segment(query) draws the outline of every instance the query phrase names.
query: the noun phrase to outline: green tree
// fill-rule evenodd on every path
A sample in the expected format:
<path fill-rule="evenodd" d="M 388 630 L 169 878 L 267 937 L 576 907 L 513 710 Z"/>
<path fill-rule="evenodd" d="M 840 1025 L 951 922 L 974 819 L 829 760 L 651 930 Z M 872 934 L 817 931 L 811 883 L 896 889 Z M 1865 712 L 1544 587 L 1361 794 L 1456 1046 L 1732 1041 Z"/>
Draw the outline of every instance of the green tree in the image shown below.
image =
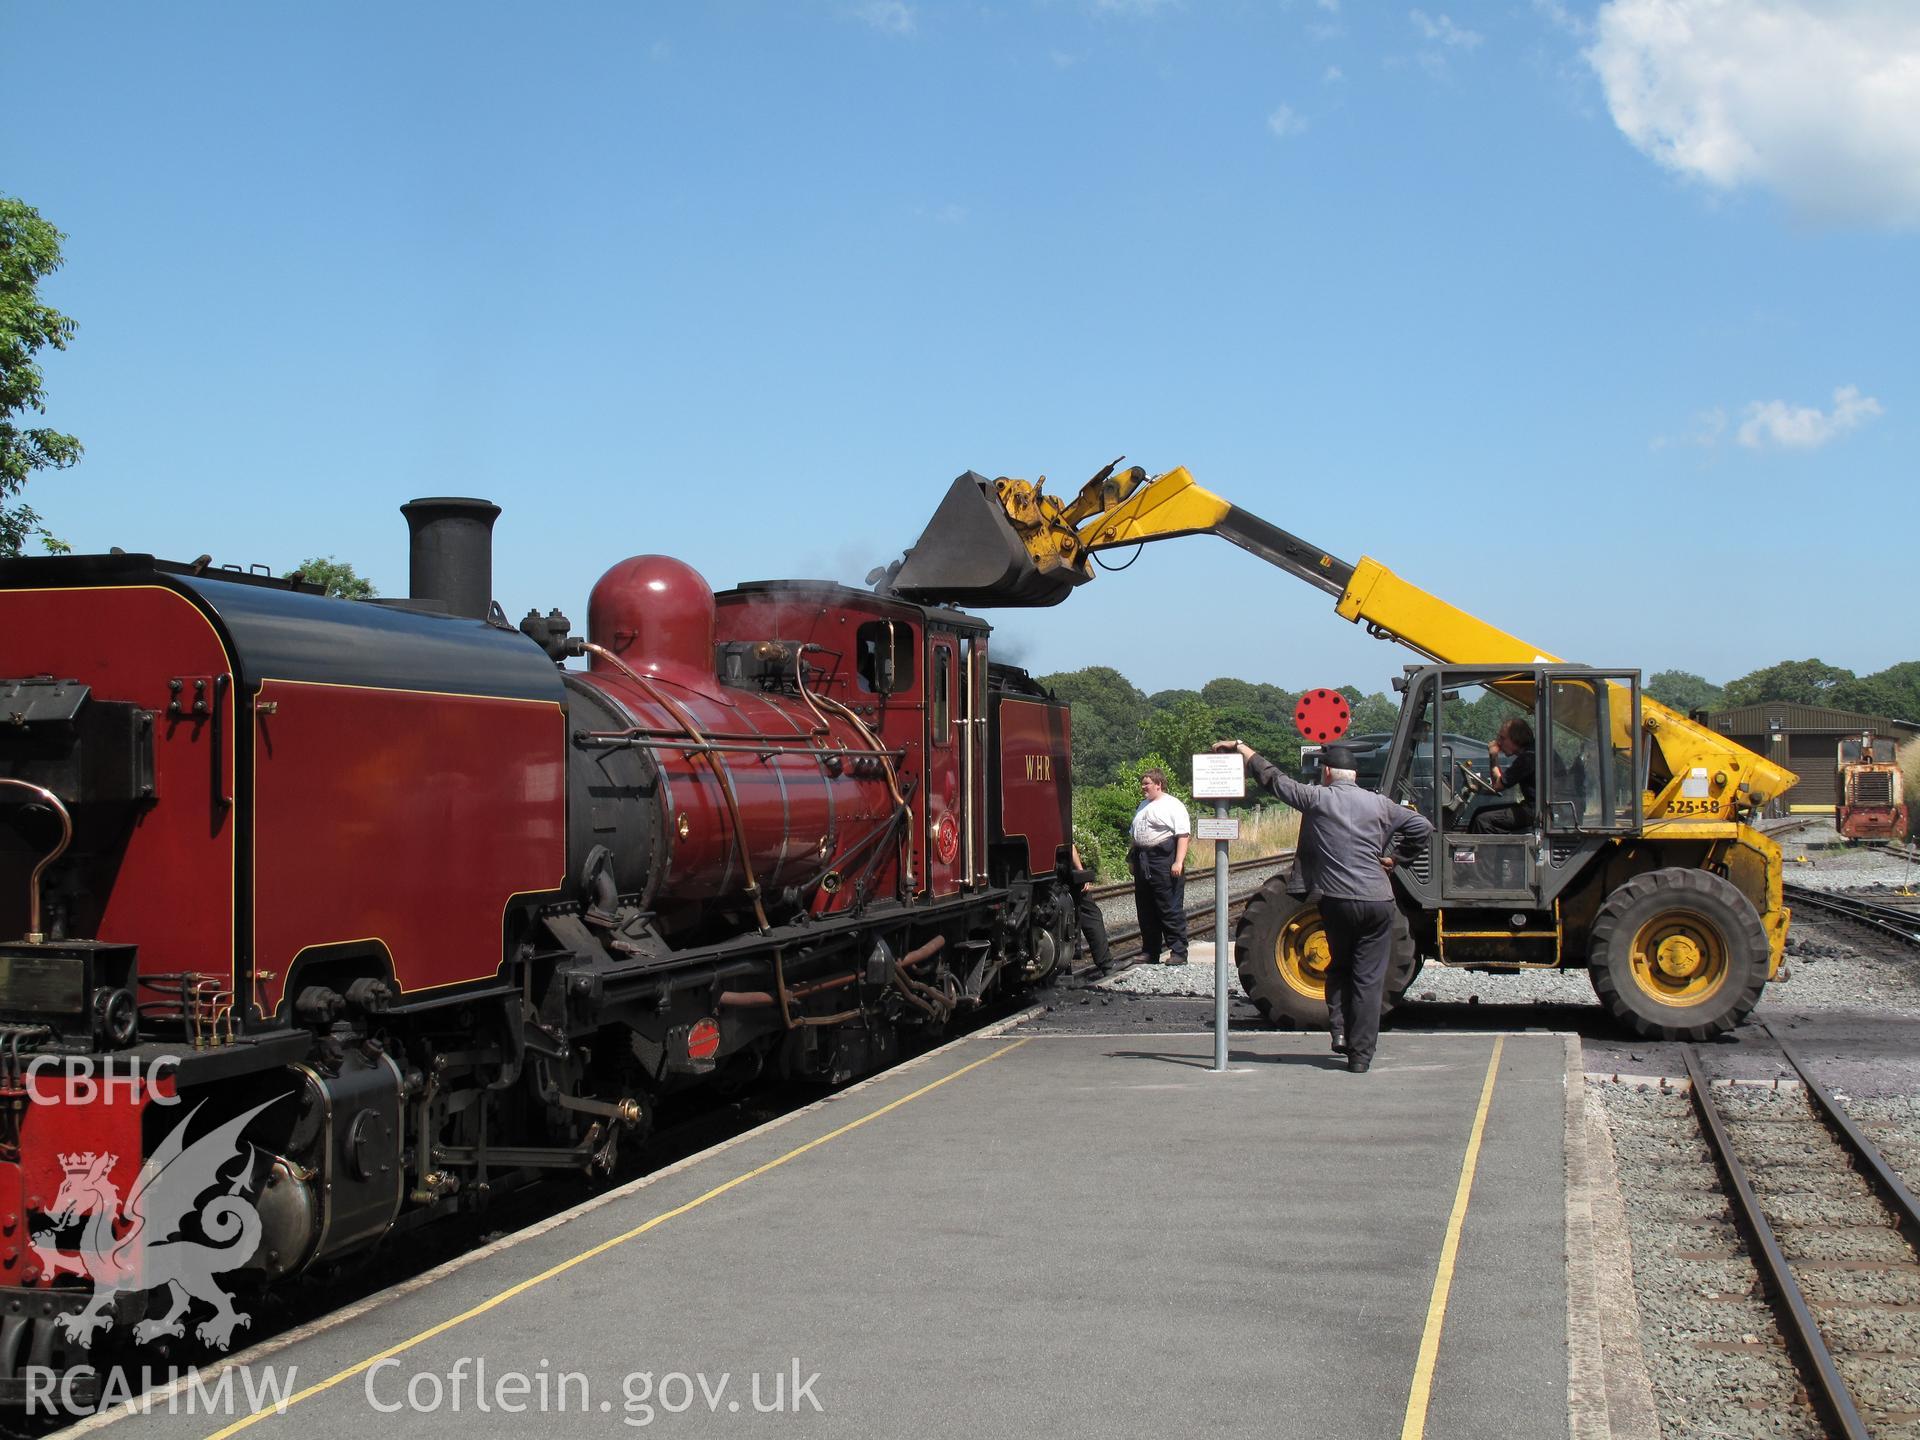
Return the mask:
<path fill-rule="evenodd" d="M 340 561 L 332 556 L 308 558 L 294 571 L 287 572 L 287 578 L 297 577 L 305 582 L 320 585 L 326 595 L 337 598 L 360 600 L 376 598 L 380 594 L 371 581 L 359 576 L 351 562 Z"/>
<path fill-rule="evenodd" d="M 75 327 L 73 321 L 39 299 L 38 282 L 61 265 L 60 242 L 66 237 L 24 202 L 0 195 L 0 556 L 18 555 L 28 538 L 37 534 L 46 550 L 57 553 L 69 548 L 46 531 L 38 514 L 26 503 L 7 504 L 21 493 L 34 470 L 67 468 L 79 460 L 83 449 L 77 438 L 46 427 L 17 425 L 17 416 L 45 413 L 43 374 L 34 359 L 43 348 L 65 349 Z"/>
<path fill-rule="evenodd" d="M 1696 710 L 1710 710 L 1722 707 L 1726 693 L 1724 689 L 1691 672 L 1676 670 L 1667 670 L 1654 673 L 1644 684 L 1644 694 L 1684 715 Z"/>
<path fill-rule="evenodd" d="M 1217 712 L 1223 732 L 1219 738 L 1238 738 L 1275 764 L 1297 769 L 1300 738 L 1292 718 L 1297 695 L 1278 686 L 1222 676 L 1208 682 L 1199 694 Z"/>
<path fill-rule="evenodd" d="M 1531 712 L 1524 711 L 1496 691 L 1477 687 L 1462 687 L 1458 699 L 1447 701 L 1444 708 L 1444 727 L 1449 734 L 1462 735 L 1485 741 L 1493 739 L 1507 720 L 1516 716 L 1531 719 Z"/>
<path fill-rule="evenodd" d="M 287 572 L 286 578 L 298 577 L 309 583 L 321 585 L 328 596 L 357 600 L 377 598 L 378 592 L 371 582 L 357 575 L 351 563 L 338 561 L 331 556 L 306 559 L 295 571 Z"/>
<path fill-rule="evenodd" d="M 1857 679 L 1852 671 L 1816 659 L 1784 661 L 1730 681 L 1725 688 L 1725 702 L 1731 707 L 1773 702 L 1827 706 L 1836 705 L 1835 691 Z"/>
<path fill-rule="evenodd" d="M 1190 691 L 1187 697 L 1149 716 L 1145 724 L 1147 749 L 1150 753 L 1173 758 L 1167 764 L 1180 768 L 1182 785 L 1190 781 L 1190 756 L 1209 750 L 1214 741 L 1228 735 L 1219 712 Z"/>
<path fill-rule="evenodd" d="M 1390 733 L 1397 727 L 1399 707 L 1395 700 L 1383 692 L 1361 695 L 1354 691 L 1348 696 L 1352 702 L 1350 732 L 1356 735 Z"/>
<path fill-rule="evenodd" d="M 1147 697 L 1115 669 L 1103 665 L 1038 677 L 1038 681 L 1071 707 L 1076 783 L 1083 786 L 1100 784 L 1115 779 L 1121 766 L 1140 755 L 1145 747 L 1142 723 L 1148 710 Z"/>
<path fill-rule="evenodd" d="M 1843 708 L 1899 719 L 1920 721 L 1920 660 L 1899 663 L 1835 688 L 1833 703 Z"/>
<path fill-rule="evenodd" d="M 1152 693 L 1146 699 L 1150 711 L 1162 711 L 1169 710 L 1187 701 L 1200 699 L 1200 692 L 1190 689 L 1174 688 Z"/>

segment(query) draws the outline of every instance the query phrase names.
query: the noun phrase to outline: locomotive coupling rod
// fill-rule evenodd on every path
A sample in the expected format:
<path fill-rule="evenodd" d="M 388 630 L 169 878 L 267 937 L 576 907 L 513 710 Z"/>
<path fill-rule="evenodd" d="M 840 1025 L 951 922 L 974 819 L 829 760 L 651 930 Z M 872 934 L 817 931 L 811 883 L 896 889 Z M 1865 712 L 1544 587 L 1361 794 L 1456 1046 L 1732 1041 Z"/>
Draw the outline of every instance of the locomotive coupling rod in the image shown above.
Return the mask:
<path fill-rule="evenodd" d="M 71 842 L 73 831 L 71 814 L 56 794 L 47 788 L 16 779 L 0 777 L 0 786 L 24 790 L 50 807 L 58 815 L 61 826 L 61 836 L 54 848 L 35 866 L 29 879 L 29 922 L 25 940 L 27 944 L 38 945 L 44 943 L 41 882 L 44 872 L 64 854 Z"/>

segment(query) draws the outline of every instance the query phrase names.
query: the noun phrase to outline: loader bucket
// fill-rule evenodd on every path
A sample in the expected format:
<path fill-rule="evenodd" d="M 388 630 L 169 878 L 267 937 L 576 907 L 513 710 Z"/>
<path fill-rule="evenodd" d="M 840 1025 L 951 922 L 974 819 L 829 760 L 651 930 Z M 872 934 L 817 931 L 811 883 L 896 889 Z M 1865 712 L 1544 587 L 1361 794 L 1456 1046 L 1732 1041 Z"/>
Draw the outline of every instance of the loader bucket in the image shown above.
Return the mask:
<path fill-rule="evenodd" d="M 1066 566 L 1044 570 L 1033 558 L 996 498 L 990 481 L 971 470 L 956 479 L 921 536 L 885 588 L 914 603 L 984 608 L 1052 606 L 1061 602 L 1086 576 Z"/>

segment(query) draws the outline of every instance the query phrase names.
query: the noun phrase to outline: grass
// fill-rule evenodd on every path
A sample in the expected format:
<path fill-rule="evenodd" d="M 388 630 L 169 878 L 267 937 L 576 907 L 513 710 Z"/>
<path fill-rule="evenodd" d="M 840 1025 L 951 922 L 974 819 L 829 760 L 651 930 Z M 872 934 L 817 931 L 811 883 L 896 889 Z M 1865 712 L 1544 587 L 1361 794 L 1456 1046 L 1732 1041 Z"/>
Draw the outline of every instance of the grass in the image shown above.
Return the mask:
<path fill-rule="evenodd" d="M 1282 805 L 1266 805 L 1241 815 L 1241 839 L 1229 843 L 1228 855 L 1231 861 L 1259 858 L 1293 847 L 1297 841 L 1300 818 L 1298 812 Z M 1196 842 L 1196 847 L 1211 852 L 1211 842 Z"/>

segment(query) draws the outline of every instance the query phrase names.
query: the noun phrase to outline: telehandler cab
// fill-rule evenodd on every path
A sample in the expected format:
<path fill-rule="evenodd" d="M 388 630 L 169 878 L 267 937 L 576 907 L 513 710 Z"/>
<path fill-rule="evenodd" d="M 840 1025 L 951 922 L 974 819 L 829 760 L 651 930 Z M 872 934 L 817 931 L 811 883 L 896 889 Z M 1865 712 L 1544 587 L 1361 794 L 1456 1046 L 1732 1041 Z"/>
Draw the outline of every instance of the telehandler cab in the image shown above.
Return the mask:
<path fill-rule="evenodd" d="M 1471 970 L 1587 969 L 1602 1005 L 1638 1035 L 1701 1040 L 1740 1024 L 1781 969 L 1788 926 L 1779 847 L 1750 823 L 1796 776 L 1642 695 L 1638 670 L 1571 665 L 1436 598 L 1367 558 L 1350 565 L 1204 490 L 1183 467 L 1153 477 L 1115 461 L 1067 501 L 1044 494 L 1044 483 L 966 474 L 955 481 L 923 536 L 882 584 L 913 601 L 982 606 L 1051 606 L 1093 576 L 1092 555 L 1105 549 L 1192 534 L 1217 534 L 1335 597 L 1337 613 L 1426 657 L 1394 683 L 1404 699 L 1381 782 L 1389 796 L 1423 813 L 1436 827 L 1425 853 L 1392 871 L 1401 914 L 1387 999 L 1402 998 L 1425 960 Z M 1275 1023 L 1324 1027 L 1327 947 L 1316 896 L 1291 897 L 1282 875 L 1251 898 L 1234 938 L 1239 980 L 1263 1014 Z M 1514 796 L 1495 797 L 1449 741 L 1460 730 L 1491 735 L 1491 718 L 1521 716 L 1536 735 L 1533 803 L 1519 833 L 1484 833 L 1475 820 Z"/>

